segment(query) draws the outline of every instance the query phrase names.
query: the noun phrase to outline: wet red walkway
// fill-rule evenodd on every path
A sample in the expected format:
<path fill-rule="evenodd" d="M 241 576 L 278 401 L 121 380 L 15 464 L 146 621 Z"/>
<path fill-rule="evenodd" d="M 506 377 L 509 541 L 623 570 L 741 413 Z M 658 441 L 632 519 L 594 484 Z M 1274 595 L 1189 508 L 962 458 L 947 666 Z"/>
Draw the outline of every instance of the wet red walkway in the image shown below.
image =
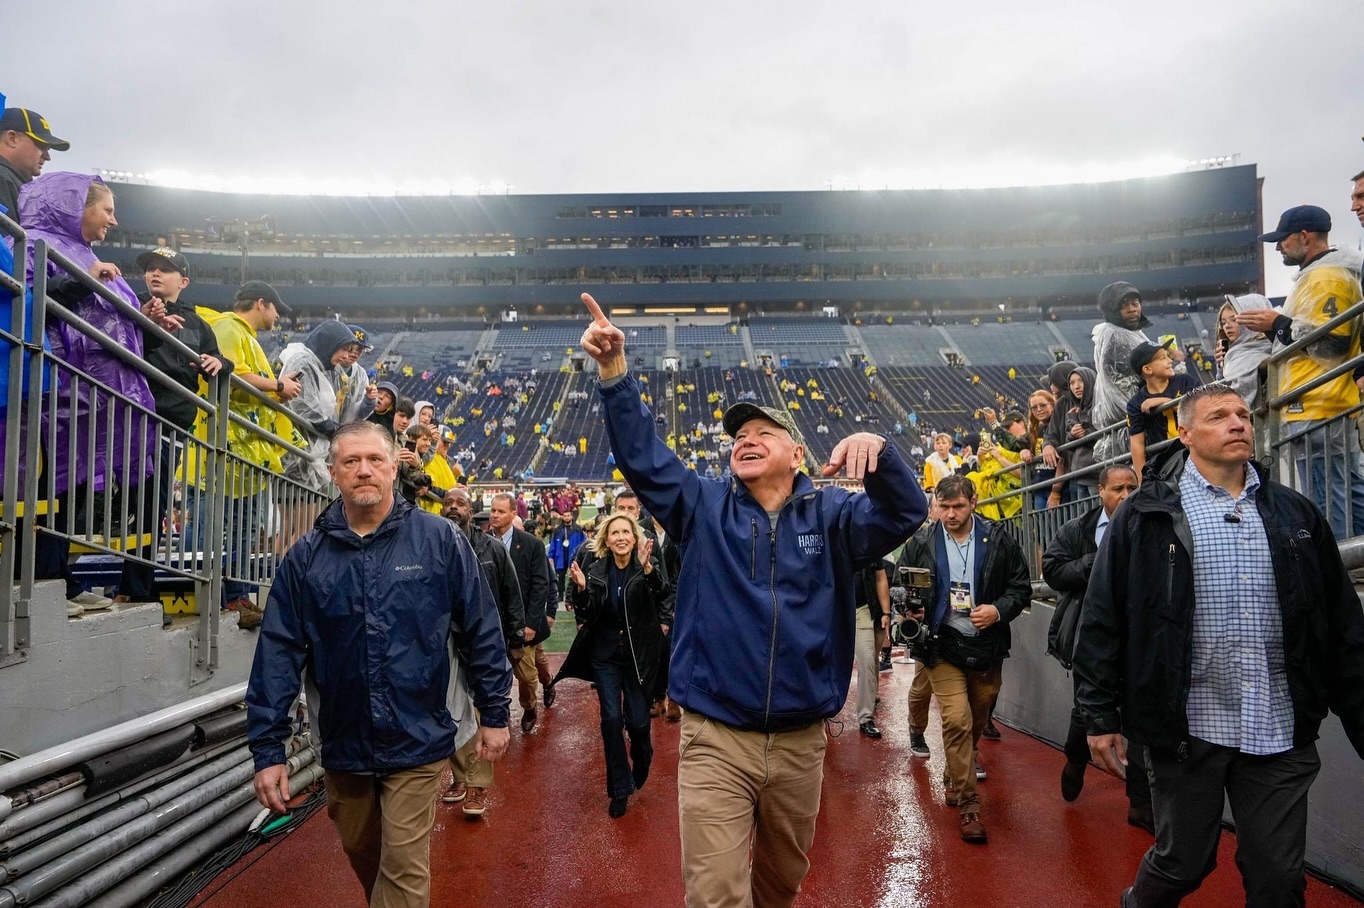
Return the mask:
<path fill-rule="evenodd" d="M 1151 837 L 1125 824 L 1126 801 L 1119 782 L 1091 768 L 1082 798 L 1068 805 L 1058 795 L 1058 777 L 1063 758 L 1057 750 L 1005 727 L 1002 742 L 982 744 L 982 758 L 990 778 L 981 784 L 983 816 L 991 838 L 988 846 L 968 846 L 956 835 L 957 812 L 942 805 L 940 740 L 930 731 L 931 761 L 915 760 L 909 755 L 906 700 L 911 668 L 900 664 L 880 680 L 882 741 L 863 739 L 848 709 L 843 712 L 843 732 L 828 745 L 822 809 L 810 872 L 797 905 L 848 908 L 935 906 L 1014 908 L 1116 905 Z M 608 818 L 595 694 L 584 684 L 569 681 L 531 736 L 513 728 L 510 752 L 499 765 L 489 811 L 481 822 L 465 821 L 457 805 L 439 805 L 433 843 L 433 904 L 496 908 L 601 908 L 682 905 L 675 782 L 678 725 L 654 721 L 656 757 L 650 780 L 619 821 Z M 319 812 L 294 834 L 256 851 L 215 881 L 196 904 L 212 908 L 243 906 L 362 906 L 364 901 L 325 813 Z M 1234 837 L 1224 834 L 1218 868 L 1186 907 L 1223 908 L 1245 903 L 1233 859 Z M 1316 908 L 1360 905 L 1349 895 L 1310 879 L 1307 900 Z"/>

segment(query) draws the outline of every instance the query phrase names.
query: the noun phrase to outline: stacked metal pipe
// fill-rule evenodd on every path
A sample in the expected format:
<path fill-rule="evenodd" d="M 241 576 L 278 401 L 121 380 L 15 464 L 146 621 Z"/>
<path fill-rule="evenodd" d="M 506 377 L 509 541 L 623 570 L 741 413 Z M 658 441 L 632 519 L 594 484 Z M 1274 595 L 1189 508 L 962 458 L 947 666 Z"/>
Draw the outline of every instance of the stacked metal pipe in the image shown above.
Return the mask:
<path fill-rule="evenodd" d="M 245 832 L 262 811 L 254 799 L 252 759 L 246 744 L 242 684 L 6 764 L 0 766 L 0 908 L 22 905 L 49 908 L 96 904 L 110 908 L 135 905 Z M 291 790 L 300 791 L 322 776 L 313 748 L 298 738 L 291 743 L 288 762 Z"/>

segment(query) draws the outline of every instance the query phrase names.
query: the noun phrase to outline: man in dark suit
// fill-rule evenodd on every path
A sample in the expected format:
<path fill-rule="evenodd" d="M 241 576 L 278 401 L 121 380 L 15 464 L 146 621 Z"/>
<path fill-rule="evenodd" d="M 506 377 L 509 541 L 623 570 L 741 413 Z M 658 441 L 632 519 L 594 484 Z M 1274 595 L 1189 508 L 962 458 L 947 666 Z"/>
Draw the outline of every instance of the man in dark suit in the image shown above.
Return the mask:
<path fill-rule="evenodd" d="M 522 733 L 528 733 L 534 728 L 537 718 L 536 702 L 537 680 L 547 683 L 552 680 L 542 642 L 549 636 L 550 630 L 545 609 L 546 598 L 549 594 L 549 569 L 545 545 L 536 536 L 515 527 L 516 509 L 514 497 L 506 492 L 493 495 L 490 511 L 489 533 L 504 544 L 515 568 L 524 602 L 526 623 L 523 633 L 526 642 L 520 659 L 513 663 L 513 671 L 517 680 L 519 700 L 524 712 L 521 722 Z"/>
<path fill-rule="evenodd" d="M 1070 670 L 1082 606 L 1100 544 L 1116 508 L 1139 486 L 1137 474 L 1129 464 L 1112 464 L 1100 472 L 1098 489 L 1101 505 L 1063 525 L 1044 551 L 1042 563 L 1043 578 L 1058 594 L 1056 609 L 1049 629 L 1048 652 Z M 1074 802 L 1081 793 L 1090 753 L 1083 717 L 1077 704 L 1072 711 L 1071 723 L 1064 749 L 1066 764 L 1061 773 L 1061 793 L 1065 801 Z M 1128 751 L 1130 769 L 1126 781 L 1129 803 L 1128 824 L 1154 832 L 1149 787 L 1139 747 Z"/>

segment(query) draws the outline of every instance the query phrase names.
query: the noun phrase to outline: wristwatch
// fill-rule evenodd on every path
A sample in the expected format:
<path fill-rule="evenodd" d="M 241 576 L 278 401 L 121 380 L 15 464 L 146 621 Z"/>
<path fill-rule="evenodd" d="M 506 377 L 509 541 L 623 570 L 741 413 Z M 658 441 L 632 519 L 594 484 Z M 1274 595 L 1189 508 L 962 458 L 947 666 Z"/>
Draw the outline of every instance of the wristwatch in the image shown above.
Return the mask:
<path fill-rule="evenodd" d="M 282 379 L 277 379 L 276 388 L 276 393 L 282 393 L 284 386 Z"/>

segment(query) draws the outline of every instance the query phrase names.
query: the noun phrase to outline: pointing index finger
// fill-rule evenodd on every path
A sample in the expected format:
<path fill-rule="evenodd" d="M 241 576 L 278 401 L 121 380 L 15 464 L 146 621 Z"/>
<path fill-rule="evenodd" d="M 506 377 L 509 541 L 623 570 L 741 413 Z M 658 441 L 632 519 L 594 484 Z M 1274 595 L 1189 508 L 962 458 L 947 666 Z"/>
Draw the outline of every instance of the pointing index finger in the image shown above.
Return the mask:
<path fill-rule="evenodd" d="M 601 326 L 607 326 L 609 322 L 599 305 L 589 293 L 582 293 L 581 298 L 596 323 Z"/>

